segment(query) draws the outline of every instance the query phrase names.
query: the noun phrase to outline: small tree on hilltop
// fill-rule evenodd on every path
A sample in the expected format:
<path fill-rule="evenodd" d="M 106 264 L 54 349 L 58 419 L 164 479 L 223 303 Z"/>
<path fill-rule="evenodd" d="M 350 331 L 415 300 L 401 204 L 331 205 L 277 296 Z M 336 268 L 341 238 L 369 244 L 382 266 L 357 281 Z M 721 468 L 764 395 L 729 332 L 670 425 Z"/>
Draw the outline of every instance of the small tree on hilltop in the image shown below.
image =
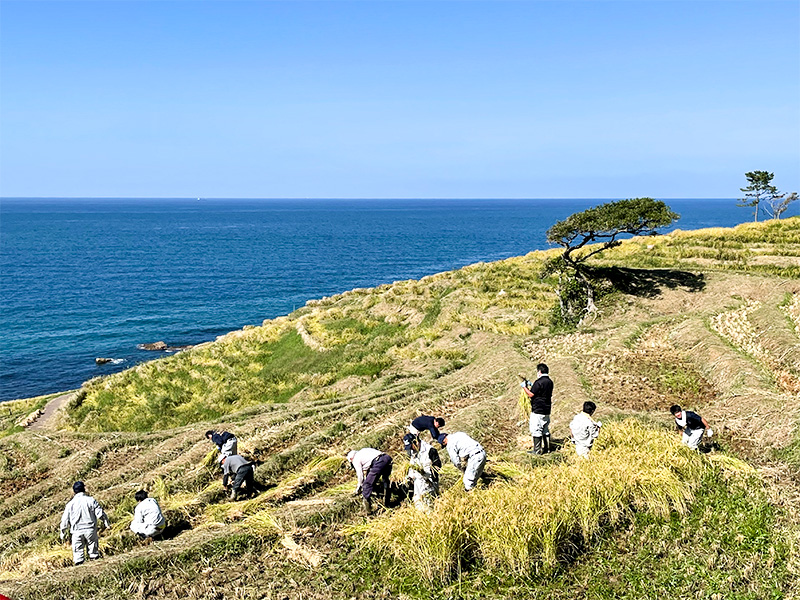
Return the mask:
<path fill-rule="evenodd" d="M 780 219 L 782 214 L 787 210 L 790 204 L 798 199 L 798 193 L 793 191 L 790 195 L 785 193 L 775 197 L 774 199 L 768 201 L 768 207 L 764 210 L 771 216 L 776 219 Z"/>
<path fill-rule="evenodd" d="M 770 184 L 775 175 L 766 171 L 753 171 L 751 172 L 746 172 L 745 175 L 750 185 L 739 189 L 745 193 L 745 197 L 739 200 L 737 206 L 746 207 L 754 207 L 754 220 L 758 222 L 758 215 L 760 203 L 770 204 L 784 197 L 779 193 L 777 188 Z"/>
<path fill-rule="evenodd" d="M 546 265 L 545 272 L 557 272 L 559 276 L 558 294 L 559 298 L 560 321 L 571 324 L 578 323 L 587 315 L 596 311 L 594 299 L 594 288 L 589 268 L 586 263 L 589 258 L 603 251 L 621 244 L 620 236 L 653 234 L 657 228 L 668 226 L 680 218 L 664 202 L 645 197 L 612 202 L 600 205 L 572 215 L 549 228 L 546 235 L 549 242 L 558 244 L 566 248 L 560 256 Z M 590 243 L 602 243 L 585 251 L 581 251 Z"/>

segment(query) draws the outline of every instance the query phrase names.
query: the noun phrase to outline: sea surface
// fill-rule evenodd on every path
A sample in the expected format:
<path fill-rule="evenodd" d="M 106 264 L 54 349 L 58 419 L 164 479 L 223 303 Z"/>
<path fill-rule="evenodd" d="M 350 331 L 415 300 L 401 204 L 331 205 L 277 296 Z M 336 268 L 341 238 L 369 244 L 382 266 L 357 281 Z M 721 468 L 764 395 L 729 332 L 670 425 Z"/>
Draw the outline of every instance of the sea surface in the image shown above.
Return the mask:
<path fill-rule="evenodd" d="M 176 346 L 212 340 L 218 335 L 288 313 L 310 300 L 352 289 L 423 276 L 483 261 L 493 261 L 548 247 L 544 231 L 556 221 L 605 200 L 272 200 L 128 199 L 0 199 L 0 401 L 77 388 L 90 377 L 111 373 L 161 355 L 137 349 L 138 344 L 160 341 Z M 682 217 L 675 227 L 683 229 L 734 225 L 752 219 L 747 209 L 736 207 L 735 199 L 702 200 L 683 199 L 666 201 Z M 95 357 L 115 358 L 114 364 L 96 366 Z"/>

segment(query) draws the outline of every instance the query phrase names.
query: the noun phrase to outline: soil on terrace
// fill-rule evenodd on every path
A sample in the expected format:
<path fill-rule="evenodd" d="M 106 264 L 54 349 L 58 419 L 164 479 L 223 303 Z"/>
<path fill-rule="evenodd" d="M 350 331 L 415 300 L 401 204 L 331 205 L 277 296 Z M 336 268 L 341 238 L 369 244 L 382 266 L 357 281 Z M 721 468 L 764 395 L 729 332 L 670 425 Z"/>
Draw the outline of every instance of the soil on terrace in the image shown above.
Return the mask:
<path fill-rule="evenodd" d="M 174 494 L 217 477 L 201 463 L 211 447 L 202 435 L 208 427 L 236 431 L 242 447 L 261 463 L 264 490 L 279 485 L 293 470 L 317 460 L 340 455 L 368 439 L 383 439 L 385 450 L 402 456 L 401 437 L 409 420 L 421 411 L 446 417 L 449 430 L 466 430 L 482 442 L 491 456 L 513 447 L 530 447 L 527 425 L 518 408 L 518 371 L 533 376 L 537 362 L 546 361 L 555 384 L 552 430 L 556 441 L 568 438 L 568 423 L 586 399 L 598 403 L 596 418 L 635 413 L 670 426 L 669 406 L 675 402 L 702 413 L 718 433 L 718 444 L 752 460 L 760 468 L 776 497 L 798 514 L 798 476 L 772 460 L 769 449 L 785 447 L 793 438 L 799 418 L 797 397 L 779 385 L 775 365 L 797 373 L 796 356 L 776 351 L 800 340 L 786 319 L 756 324 L 762 345 L 777 360 L 771 368 L 710 328 L 709 319 L 717 313 L 734 310 L 747 298 L 777 308 L 788 294 L 800 294 L 800 281 L 723 272 L 696 274 L 688 284 L 660 285 L 658 279 L 648 294 L 626 295 L 603 308 L 600 317 L 574 334 L 518 337 L 475 331 L 465 337 L 470 363 L 441 377 L 400 378 L 388 382 L 357 377 L 335 385 L 327 398 L 305 391 L 286 404 L 247 411 L 247 418 L 200 424 L 149 434 L 83 434 L 65 431 L 22 432 L 2 441 L 8 469 L 25 471 L 24 477 L 5 481 L 0 534 L 11 544 L 22 545 L 45 530 L 55 533 L 71 480 L 82 476 L 92 494 L 111 510 L 157 473 L 172 482 Z M 393 598 L 384 583 L 359 580 L 357 568 L 343 569 L 352 559 L 352 545 L 343 532 L 344 525 L 360 521 L 357 502 L 351 498 L 353 475 L 343 467 L 330 476 L 274 496 L 275 518 L 287 543 L 242 552 L 234 562 L 212 553 L 205 557 L 203 547 L 234 535 L 241 519 L 234 512 L 211 526 L 185 507 L 186 529 L 150 547 L 131 545 L 108 552 L 104 559 L 78 567 L 43 568 L 21 579 L 0 581 L 0 591 L 18 600 L 40 598 L 69 581 L 77 598 L 83 583 L 108 573 L 122 573 L 138 559 L 156 559 L 163 568 L 137 574 L 132 570 L 102 598 L 232 598 Z M 26 453 L 46 458 L 50 469 L 36 472 L 26 470 Z M 340 422 L 343 426 L 330 435 L 322 433 Z M 228 503 L 218 496 L 214 501 L 224 508 Z"/>

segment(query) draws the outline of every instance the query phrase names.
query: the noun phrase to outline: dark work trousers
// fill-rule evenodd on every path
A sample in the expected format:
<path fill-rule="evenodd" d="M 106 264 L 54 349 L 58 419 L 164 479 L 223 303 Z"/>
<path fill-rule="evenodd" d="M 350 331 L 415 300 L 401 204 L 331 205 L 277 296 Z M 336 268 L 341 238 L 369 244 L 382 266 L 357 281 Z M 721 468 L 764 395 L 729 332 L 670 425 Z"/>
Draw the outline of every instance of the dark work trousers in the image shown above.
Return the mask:
<path fill-rule="evenodd" d="M 367 473 L 362 486 L 362 494 L 365 499 L 370 499 L 373 489 L 380 478 L 382 478 L 388 486 L 392 469 L 392 458 L 387 454 L 383 453 L 373 460 Z"/>
<path fill-rule="evenodd" d="M 231 491 L 238 492 L 244 481 L 246 485 L 248 493 L 252 493 L 254 488 L 254 473 L 252 465 L 245 465 L 240 467 L 238 471 L 236 472 Z"/>

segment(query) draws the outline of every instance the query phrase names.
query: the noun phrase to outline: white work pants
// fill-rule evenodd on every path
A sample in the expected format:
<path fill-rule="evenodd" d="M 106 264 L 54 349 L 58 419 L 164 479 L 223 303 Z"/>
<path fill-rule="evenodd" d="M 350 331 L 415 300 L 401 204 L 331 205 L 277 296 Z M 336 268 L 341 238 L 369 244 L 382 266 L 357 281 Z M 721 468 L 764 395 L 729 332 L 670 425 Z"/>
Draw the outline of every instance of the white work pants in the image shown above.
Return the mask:
<path fill-rule="evenodd" d="M 587 445 L 579 443 L 575 444 L 577 455 L 583 458 L 588 458 L 591 449 L 591 445 Z"/>
<path fill-rule="evenodd" d="M 408 478 L 412 480 L 414 486 L 413 499 L 416 510 L 426 511 L 430 510 L 432 497 L 436 492 L 434 484 L 426 477 L 416 469 L 409 469 Z"/>
<path fill-rule="evenodd" d="M 85 559 L 84 554 L 84 549 L 88 550 L 88 555 L 90 559 L 100 559 L 98 534 L 96 529 L 84 529 L 72 532 L 72 540 L 73 560 L 75 565 L 83 563 Z"/>
<path fill-rule="evenodd" d="M 699 444 L 702 439 L 704 433 L 704 429 L 698 429 L 694 430 L 684 430 L 682 436 L 682 440 L 683 444 L 687 446 L 693 450 L 697 450 Z"/>
<path fill-rule="evenodd" d="M 235 437 L 226 441 L 222 446 L 220 450 L 219 458 L 230 456 L 238 454 L 238 447 L 237 440 Z"/>
<path fill-rule="evenodd" d="M 474 488 L 484 469 L 487 458 L 485 451 L 482 450 L 470 456 L 464 473 L 463 481 L 466 492 Z"/>
<path fill-rule="evenodd" d="M 549 429 L 550 417 L 549 415 L 544 415 L 533 413 L 530 414 L 529 429 L 532 437 L 536 438 L 537 437 L 541 438 L 550 435 Z"/>

